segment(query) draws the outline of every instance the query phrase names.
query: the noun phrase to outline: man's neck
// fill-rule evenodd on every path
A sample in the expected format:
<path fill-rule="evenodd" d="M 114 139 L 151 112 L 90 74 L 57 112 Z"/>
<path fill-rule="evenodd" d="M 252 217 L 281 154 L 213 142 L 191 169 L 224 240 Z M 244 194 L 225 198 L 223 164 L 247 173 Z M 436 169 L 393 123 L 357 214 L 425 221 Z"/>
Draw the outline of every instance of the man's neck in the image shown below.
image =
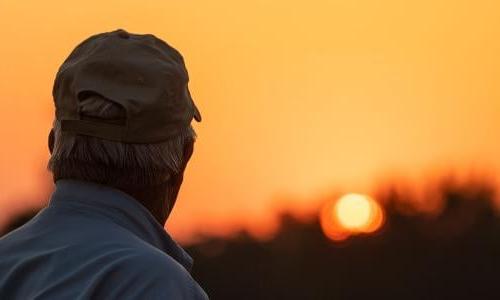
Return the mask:
<path fill-rule="evenodd" d="M 171 210 L 171 202 L 169 192 L 169 182 L 166 182 L 159 185 L 144 187 L 146 188 L 119 188 L 119 189 L 133 197 L 135 199 L 150 211 L 150 212 L 163 227 L 165 223 Z"/>

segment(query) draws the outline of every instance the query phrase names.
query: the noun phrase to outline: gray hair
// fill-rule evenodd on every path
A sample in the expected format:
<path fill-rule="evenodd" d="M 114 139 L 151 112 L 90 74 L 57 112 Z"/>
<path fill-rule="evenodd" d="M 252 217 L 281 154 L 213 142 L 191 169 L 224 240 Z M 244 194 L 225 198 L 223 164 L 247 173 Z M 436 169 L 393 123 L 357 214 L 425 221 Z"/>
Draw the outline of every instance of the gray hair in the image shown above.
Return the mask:
<path fill-rule="evenodd" d="M 143 187 L 165 183 L 175 174 L 181 173 L 185 163 L 184 152 L 187 143 L 194 143 L 197 135 L 191 125 L 181 132 L 178 136 L 163 142 L 152 144 L 130 144 L 111 141 L 89 136 L 78 135 L 61 131 L 60 121 L 56 119 L 53 123 L 54 145 L 47 167 L 53 174 L 55 181 L 59 179 L 79 179 L 117 187 Z M 125 120 L 125 112 L 121 106 L 99 95 L 94 94 L 80 101 L 81 118 L 98 119 L 104 122 L 116 123 Z"/>

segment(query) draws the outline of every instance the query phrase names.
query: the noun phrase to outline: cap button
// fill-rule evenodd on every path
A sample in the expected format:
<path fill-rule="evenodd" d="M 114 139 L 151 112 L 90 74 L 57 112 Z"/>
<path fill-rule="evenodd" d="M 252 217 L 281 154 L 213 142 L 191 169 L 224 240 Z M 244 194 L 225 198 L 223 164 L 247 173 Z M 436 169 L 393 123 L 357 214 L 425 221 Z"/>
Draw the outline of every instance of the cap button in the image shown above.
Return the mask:
<path fill-rule="evenodd" d="M 128 32 L 122 29 L 119 29 L 117 32 L 118 36 L 121 38 L 126 39 L 130 38 L 130 36 Z"/>

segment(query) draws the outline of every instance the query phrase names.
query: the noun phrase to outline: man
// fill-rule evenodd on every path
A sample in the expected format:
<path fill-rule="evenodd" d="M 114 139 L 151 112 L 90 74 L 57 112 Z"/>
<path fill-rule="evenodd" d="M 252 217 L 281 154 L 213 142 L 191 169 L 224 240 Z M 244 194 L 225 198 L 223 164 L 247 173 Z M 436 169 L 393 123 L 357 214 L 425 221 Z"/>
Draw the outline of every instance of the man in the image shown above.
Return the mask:
<path fill-rule="evenodd" d="M 206 294 L 188 273 L 193 261 L 166 233 L 163 226 L 173 207 L 183 179 L 183 173 L 191 156 L 196 136 L 190 124 L 193 118 L 199 122 L 201 118 L 188 90 L 188 75 L 181 53 L 153 35 L 130 34 L 122 29 L 92 36 L 76 47 L 62 65 L 56 76 L 53 89 L 56 117 L 49 138 L 50 159 L 47 168 L 52 172 L 56 188 L 47 206 L 25 225 L 0 239 L 0 299 L 207 299 Z"/>

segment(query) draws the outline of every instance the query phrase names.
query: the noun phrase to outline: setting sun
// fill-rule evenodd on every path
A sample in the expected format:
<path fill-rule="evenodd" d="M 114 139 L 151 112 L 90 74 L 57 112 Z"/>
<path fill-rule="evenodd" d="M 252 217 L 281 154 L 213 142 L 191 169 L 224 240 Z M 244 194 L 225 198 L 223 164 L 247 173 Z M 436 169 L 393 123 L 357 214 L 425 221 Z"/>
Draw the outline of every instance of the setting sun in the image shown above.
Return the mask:
<path fill-rule="evenodd" d="M 371 217 L 373 213 L 369 198 L 365 196 L 356 194 L 349 194 L 339 199 L 335 207 L 335 212 L 340 223 L 347 229 L 353 230 L 357 230 L 361 228 L 366 227 L 370 221 Z"/>
<path fill-rule="evenodd" d="M 380 206 L 375 200 L 368 196 L 359 194 L 347 194 L 337 199 L 326 203 L 323 208 L 321 215 L 321 224 L 325 235 L 334 240 L 343 240 L 352 235 L 362 233 L 370 233 L 379 229 L 383 222 L 383 212 Z"/>

